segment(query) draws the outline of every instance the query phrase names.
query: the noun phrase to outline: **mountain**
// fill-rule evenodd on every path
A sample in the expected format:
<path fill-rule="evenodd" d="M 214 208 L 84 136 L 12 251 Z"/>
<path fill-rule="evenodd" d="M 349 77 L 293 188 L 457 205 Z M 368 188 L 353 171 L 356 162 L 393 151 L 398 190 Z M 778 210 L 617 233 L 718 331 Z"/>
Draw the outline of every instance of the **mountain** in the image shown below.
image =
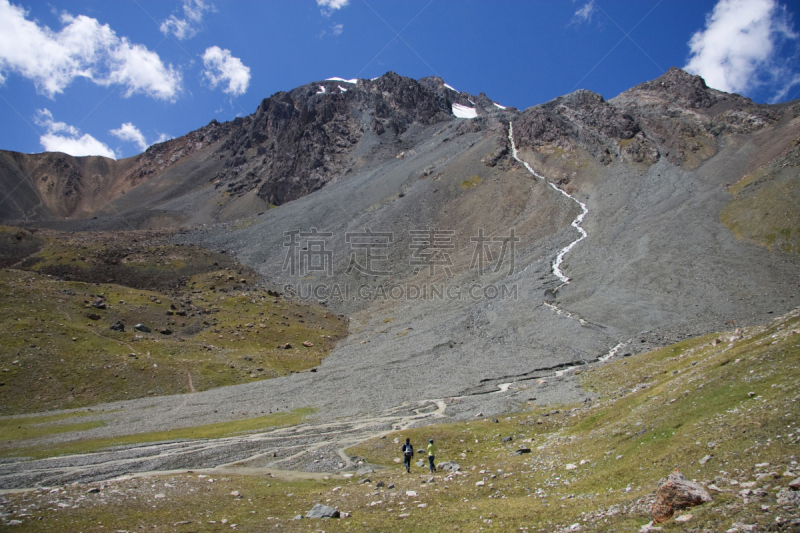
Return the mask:
<path fill-rule="evenodd" d="M 430 436 L 435 421 L 461 422 L 447 430 L 443 453 L 466 428 L 482 426 L 481 450 L 489 450 L 505 423 L 517 447 L 522 424 L 552 429 L 568 418 L 599 444 L 588 462 L 612 461 L 585 494 L 606 493 L 608 472 L 618 477 L 616 495 L 638 498 L 675 464 L 699 479 L 728 459 L 742 472 L 761 463 L 766 441 L 777 465 L 789 463 L 784 411 L 773 407 L 790 401 L 794 338 L 800 294 L 800 101 L 770 106 L 711 89 L 697 76 L 673 69 L 610 100 L 584 89 L 522 111 L 501 106 L 487 96 L 459 93 L 437 78 L 414 80 L 390 73 L 374 80 L 324 80 L 272 95 L 251 116 L 209 125 L 122 161 L 51 154 L 0 153 L 0 211 L 4 223 L 23 227 L 0 228 L 0 253 L 5 299 L 2 390 L 9 413 L 88 405 L 86 422 L 49 426 L 8 418 L 13 454 L 74 453 L 127 444 L 101 453 L 43 461 L 9 458 L 0 477 L 1 488 L 101 480 L 132 472 L 243 466 L 250 472 L 340 472 L 388 445 L 387 430 Z M 651 454 L 642 453 L 636 426 L 655 420 Z M 528 410 L 528 414 L 491 425 L 467 422 Z M 695 442 L 729 443 L 701 459 Z M 708 420 L 709 404 L 726 420 L 699 428 L 693 420 Z M 632 496 L 622 489 L 645 469 L 647 476 Z M 471 446 L 460 456 L 469 463 L 486 459 Z M 175 439 L 223 436 L 230 438 L 176 443 Z M 346 448 L 373 435 L 366 448 Z"/>
<path fill-rule="evenodd" d="M 584 89 L 522 111 L 502 107 L 487 96 L 459 93 L 437 78 L 409 79 L 390 72 L 374 80 L 323 80 L 263 100 L 254 114 L 222 124 L 217 122 L 122 161 L 40 154 L 1 153 L 0 185 L 11 193 L 1 206 L 4 220 L 55 229 L 100 231 L 175 228 L 169 242 L 222 252 L 257 272 L 263 283 L 292 301 L 329 309 L 347 318 L 349 337 L 340 341 L 315 374 L 273 380 L 260 394 L 269 399 L 287 398 L 296 407 L 311 405 L 338 416 L 397 406 L 414 398 L 478 397 L 512 381 L 526 380 L 563 367 L 635 353 L 700 334 L 755 324 L 800 305 L 798 166 L 800 159 L 800 102 L 761 106 L 744 97 L 709 89 L 701 78 L 674 68 L 609 100 Z M 519 407 L 520 397 L 490 396 L 495 412 Z M 552 392 L 557 400 L 578 393 L 568 387 Z"/>
<path fill-rule="evenodd" d="M 0 205 L 1 219 L 48 220 L 63 218 L 83 218 L 121 213 L 126 205 L 130 211 L 159 210 L 163 204 L 179 195 L 202 198 L 199 216 L 169 209 L 173 223 L 194 223 L 232 219 L 300 198 L 353 170 L 355 152 L 375 140 L 362 142 L 364 134 L 397 143 L 406 130 L 453 120 L 452 106 L 462 106 L 481 116 L 499 109 L 483 94 L 477 97 L 449 89 L 440 78 L 425 78 L 419 82 L 390 72 L 375 80 L 342 81 L 332 80 L 311 83 L 288 92 L 279 92 L 263 100 L 254 114 L 222 124 L 214 120 L 203 128 L 176 139 L 154 145 L 141 155 L 118 161 L 97 157 L 76 157 L 53 153 L 31 155 L 0 151 L 0 184 L 9 197 Z M 216 202 L 224 207 L 209 207 Z"/>

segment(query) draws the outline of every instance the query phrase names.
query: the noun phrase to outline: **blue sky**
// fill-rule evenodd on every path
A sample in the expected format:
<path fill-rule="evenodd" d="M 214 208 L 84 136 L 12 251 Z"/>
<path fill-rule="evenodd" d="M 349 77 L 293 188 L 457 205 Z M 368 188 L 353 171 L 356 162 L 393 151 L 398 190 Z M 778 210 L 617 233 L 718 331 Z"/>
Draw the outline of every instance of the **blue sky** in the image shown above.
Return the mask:
<path fill-rule="evenodd" d="M 390 70 L 415 78 L 438 75 L 456 89 L 475 94 L 483 92 L 502 105 L 524 109 L 583 87 L 610 98 L 637 84 L 657 77 L 674 65 L 704 76 L 709 86 L 749 96 L 759 103 L 784 101 L 800 97 L 800 4 L 783 0 L 577 0 L 573 1 L 337 0 L 113 0 L 0 0 L 0 149 L 24 152 L 61 151 L 77 155 L 104 155 L 117 158 L 134 156 L 154 142 L 182 135 L 215 119 L 222 121 L 253 113 L 263 97 L 326 77 L 375 78 Z"/>

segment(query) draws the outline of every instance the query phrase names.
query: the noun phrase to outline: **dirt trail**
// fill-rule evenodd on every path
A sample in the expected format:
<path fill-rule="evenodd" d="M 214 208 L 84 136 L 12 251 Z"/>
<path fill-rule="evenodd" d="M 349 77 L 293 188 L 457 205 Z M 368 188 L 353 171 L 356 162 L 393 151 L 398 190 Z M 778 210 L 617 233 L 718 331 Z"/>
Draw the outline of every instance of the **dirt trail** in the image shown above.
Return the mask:
<path fill-rule="evenodd" d="M 190 392 L 192 393 L 196 392 L 195 388 L 193 387 L 193 383 L 191 374 L 189 370 L 187 369 L 186 371 L 188 387 Z"/>

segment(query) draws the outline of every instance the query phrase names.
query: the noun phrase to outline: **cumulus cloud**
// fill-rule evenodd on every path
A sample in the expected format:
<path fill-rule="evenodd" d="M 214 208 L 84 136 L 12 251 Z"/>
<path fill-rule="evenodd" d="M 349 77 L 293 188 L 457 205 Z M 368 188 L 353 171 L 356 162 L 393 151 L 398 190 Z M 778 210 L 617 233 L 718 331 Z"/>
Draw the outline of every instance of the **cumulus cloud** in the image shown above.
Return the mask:
<path fill-rule="evenodd" d="M 584 22 L 591 22 L 592 17 L 597 9 L 594 0 L 590 0 L 590 1 L 586 3 L 574 13 L 573 17 L 572 22 L 578 24 Z"/>
<path fill-rule="evenodd" d="M 148 146 L 144 136 L 138 128 L 133 123 L 130 122 L 121 124 L 120 128 L 110 130 L 109 133 L 122 140 L 134 143 L 140 150 L 144 151 Z"/>
<path fill-rule="evenodd" d="M 95 18 L 61 14 L 62 29 L 57 32 L 26 18 L 28 13 L 21 7 L 10 4 L 8 0 L 0 0 L 0 83 L 4 82 L 9 72 L 14 72 L 32 81 L 38 92 L 52 99 L 77 78 L 86 78 L 99 85 L 119 84 L 125 87 L 125 96 L 140 93 L 160 100 L 174 101 L 181 89 L 181 74 L 170 66 L 164 65 L 159 56 L 142 45 L 130 43 L 127 38 L 118 36 L 108 25 L 101 25 Z"/>
<path fill-rule="evenodd" d="M 321 9 L 321 11 L 324 16 L 328 16 L 332 15 L 335 11 L 341 9 L 349 4 L 349 0 L 316 0 L 317 4 Z"/>
<path fill-rule="evenodd" d="M 790 18 L 786 9 L 775 0 L 720 0 L 706 19 L 705 29 L 695 33 L 689 41 L 690 56 L 684 70 L 703 77 L 709 86 L 724 91 L 746 94 L 757 87 L 765 85 L 771 86 L 776 98 L 784 96 L 792 86 L 800 81 L 791 64 L 779 58 L 780 47 L 789 41 L 797 40 L 798 35 L 792 31 Z"/>
<path fill-rule="evenodd" d="M 249 85 L 250 77 L 250 68 L 244 65 L 239 58 L 233 57 L 228 49 L 222 49 L 217 46 L 212 46 L 206 50 L 203 56 L 204 68 L 203 74 L 209 81 L 212 89 L 220 85 L 224 85 L 224 92 L 233 96 L 239 96 L 245 93 Z"/>
<path fill-rule="evenodd" d="M 182 7 L 183 11 L 183 18 L 172 15 L 160 25 L 160 31 L 166 35 L 171 33 L 179 40 L 191 39 L 199 30 L 205 13 L 214 11 L 213 5 L 202 0 L 184 0 Z"/>
<path fill-rule="evenodd" d="M 104 156 L 115 160 L 115 153 L 105 144 L 88 134 L 81 135 L 78 129 L 63 122 L 55 121 L 51 112 L 47 108 L 38 110 L 34 120 L 36 124 L 46 129 L 46 133 L 40 136 L 40 143 L 47 152 L 62 152 L 74 156 Z"/>

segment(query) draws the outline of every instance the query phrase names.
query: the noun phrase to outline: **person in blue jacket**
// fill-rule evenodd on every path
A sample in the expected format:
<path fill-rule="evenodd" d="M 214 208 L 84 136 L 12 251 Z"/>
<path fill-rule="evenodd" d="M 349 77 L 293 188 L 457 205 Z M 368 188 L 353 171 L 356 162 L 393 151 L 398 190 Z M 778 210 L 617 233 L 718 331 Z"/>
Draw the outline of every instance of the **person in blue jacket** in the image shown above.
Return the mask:
<path fill-rule="evenodd" d="M 404 465 L 406 469 L 407 473 L 410 473 L 410 468 L 411 460 L 414 454 L 413 446 L 410 443 L 410 438 L 406 438 L 406 443 L 402 446 L 401 451 L 404 457 Z"/>

